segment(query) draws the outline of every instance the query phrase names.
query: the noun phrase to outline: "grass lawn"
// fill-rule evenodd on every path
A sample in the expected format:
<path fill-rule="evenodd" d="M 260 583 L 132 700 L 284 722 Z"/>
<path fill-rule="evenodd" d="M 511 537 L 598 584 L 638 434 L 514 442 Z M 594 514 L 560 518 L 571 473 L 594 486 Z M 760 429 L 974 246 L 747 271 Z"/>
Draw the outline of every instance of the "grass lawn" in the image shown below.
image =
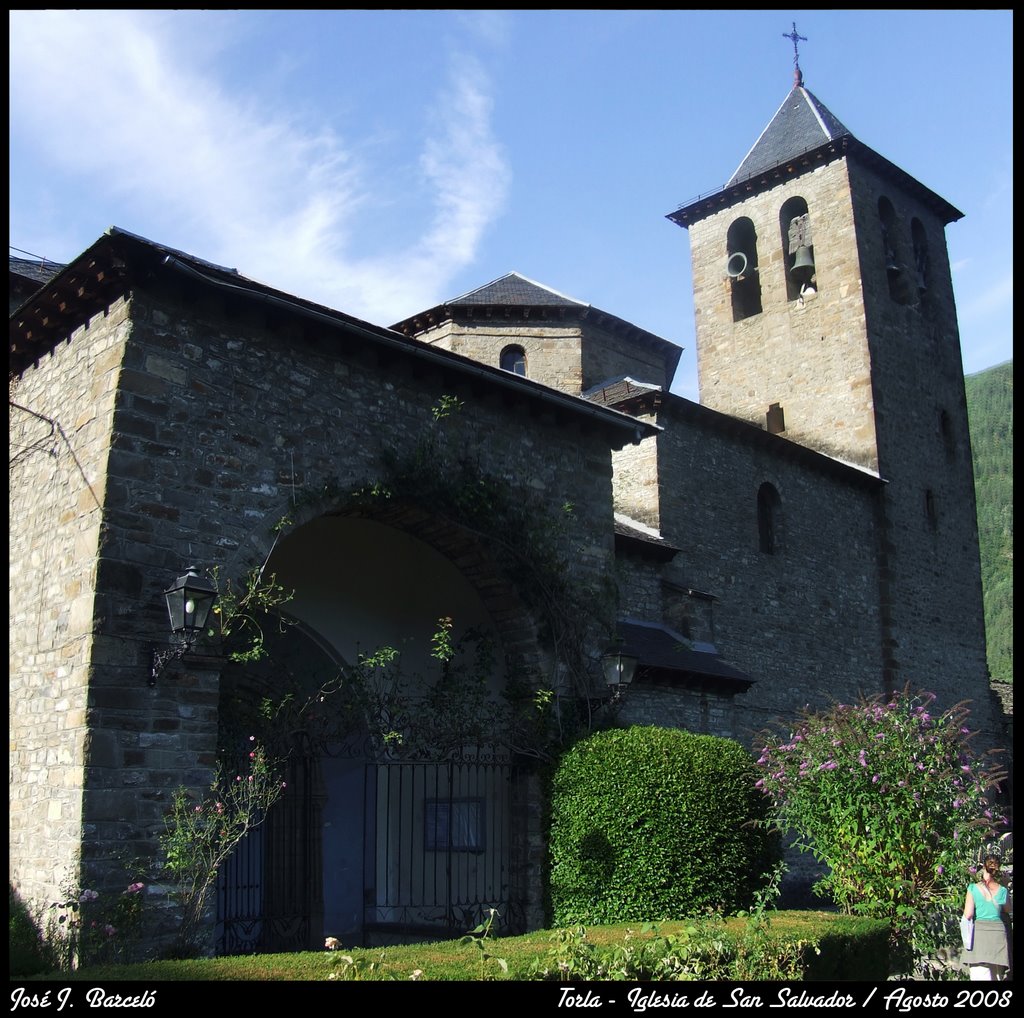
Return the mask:
<path fill-rule="evenodd" d="M 513 937 L 492 938 L 485 941 L 487 958 L 476 944 L 460 944 L 457 940 L 409 945 L 280 954 L 265 954 L 179 961 L 156 961 L 127 966 L 95 967 L 57 976 L 60 980 L 159 981 L 315 981 L 350 978 L 406 981 L 413 977 L 426 980 L 528 979 L 535 962 L 551 962 L 556 933 L 546 930 Z M 845 934 L 865 921 L 823 912 L 781 912 L 771 915 L 771 936 L 787 940 L 818 941 L 831 934 Z M 626 937 L 653 937 L 654 931 L 644 931 L 638 922 L 587 928 L 587 942 L 608 948 L 623 944 Z M 693 923 L 679 921 L 658 924 L 656 932 L 668 937 L 682 932 Z M 725 924 L 729 934 L 742 935 L 746 919 L 729 919 Z M 507 972 L 499 965 L 496 958 L 505 960 Z M 39 978 L 54 979 L 54 974 Z"/>

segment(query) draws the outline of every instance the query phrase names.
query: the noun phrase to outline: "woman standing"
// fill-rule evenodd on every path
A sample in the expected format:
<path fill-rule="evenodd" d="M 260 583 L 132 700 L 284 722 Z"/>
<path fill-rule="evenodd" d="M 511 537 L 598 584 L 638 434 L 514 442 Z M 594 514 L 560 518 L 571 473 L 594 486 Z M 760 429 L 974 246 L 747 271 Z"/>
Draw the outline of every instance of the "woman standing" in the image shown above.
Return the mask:
<path fill-rule="evenodd" d="M 970 980 L 998 980 L 1004 978 L 1011 963 L 1010 956 L 1008 919 L 1013 911 L 1008 890 L 999 881 L 1001 863 L 998 857 L 989 854 L 985 860 L 977 882 L 969 885 L 963 911 L 964 918 L 975 919 L 974 938 L 971 950 L 964 951 L 961 957 L 962 963 L 970 965 Z"/>

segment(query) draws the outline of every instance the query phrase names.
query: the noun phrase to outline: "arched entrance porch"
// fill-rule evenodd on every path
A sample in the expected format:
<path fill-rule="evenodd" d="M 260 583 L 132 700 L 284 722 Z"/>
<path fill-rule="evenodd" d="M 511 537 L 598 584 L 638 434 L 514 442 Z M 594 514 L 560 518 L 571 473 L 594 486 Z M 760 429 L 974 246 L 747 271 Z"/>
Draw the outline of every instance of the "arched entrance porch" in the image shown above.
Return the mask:
<path fill-rule="evenodd" d="M 461 933 L 476 924 L 485 910 L 496 907 L 506 928 L 521 928 L 527 892 L 522 882 L 526 778 L 516 770 L 502 732 L 466 728 L 459 712 L 463 698 L 445 698 L 444 682 L 454 680 L 431 640 L 440 618 L 450 619 L 452 641 L 471 634 L 475 649 L 488 640 L 499 652 L 475 676 L 496 704 L 500 699 L 508 665 L 519 658 L 524 629 L 521 615 L 514 628 L 515 657 L 509 656 L 503 633 L 516 598 L 492 575 L 483 596 L 478 589 L 487 556 L 471 542 L 443 528 L 433 530 L 474 574 L 473 583 L 449 557 L 411 532 L 374 520 L 324 515 L 283 539 L 266 566 L 282 586 L 295 592 L 285 624 L 265 627 L 266 656 L 257 663 L 228 665 L 222 680 L 222 728 L 262 702 L 290 694 L 304 702 L 326 684 L 335 689 L 315 723 L 275 733 L 278 744 L 287 744 L 287 794 L 224 868 L 218 891 L 218 948 L 222 953 L 318 948 L 329 935 L 349 945 Z M 393 667 L 366 670 L 365 662 L 385 646 L 397 652 Z M 355 676 L 398 694 L 387 700 L 346 685 Z M 488 597 L 504 611 L 505 626 L 497 624 L 487 602 Z"/>

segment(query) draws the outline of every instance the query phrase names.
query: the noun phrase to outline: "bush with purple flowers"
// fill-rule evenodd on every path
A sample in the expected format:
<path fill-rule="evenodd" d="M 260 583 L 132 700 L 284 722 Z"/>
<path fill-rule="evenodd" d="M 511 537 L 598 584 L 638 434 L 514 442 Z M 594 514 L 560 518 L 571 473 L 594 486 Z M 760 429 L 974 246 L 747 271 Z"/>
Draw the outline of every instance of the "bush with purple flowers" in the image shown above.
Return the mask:
<path fill-rule="evenodd" d="M 904 692 L 887 697 L 877 697 L 815 713 L 806 709 L 785 737 L 765 733 L 760 740 L 760 787 L 776 805 L 778 826 L 796 835 L 796 848 L 810 852 L 829 869 L 814 890 L 828 894 L 843 910 L 890 919 L 895 944 L 919 957 L 959 940 L 955 930 L 966 884 L 987 840 L 1002 832 L 1006 823 L 989 798 L 1004 774 L 972 749 L 967 707 L 961 703 L 942 713 L 933 711 L 934 694 Z"/>

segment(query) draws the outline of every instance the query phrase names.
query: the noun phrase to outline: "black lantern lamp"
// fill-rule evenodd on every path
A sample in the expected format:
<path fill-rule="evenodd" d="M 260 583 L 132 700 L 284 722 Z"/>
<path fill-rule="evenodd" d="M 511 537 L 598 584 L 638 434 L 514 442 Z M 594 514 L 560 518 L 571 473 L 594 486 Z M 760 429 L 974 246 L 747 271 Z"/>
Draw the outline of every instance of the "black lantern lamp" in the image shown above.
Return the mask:
<path fill-rule="evenodd" d="M 206 627 L 210 612 L 217 597 L 217 591 L 209 580 L 198 575 L 195 566 L 189 566 L 185 575 L 180 577 L 164 592 L 172 635 L 177 645 L 163 651 L 154 649 L 150 685 L 154 685 L 158 676 L 169 661 L 182 658 L 191 651 L 199 636 Z"/>
<path fill-rule="evenodd" d="M 614 696 L 618 696 L 633 680 L 640 659 L 625 647 L 624 640 L 620 636 L 602 653 L 601 662 L 606 682 L 612 691 Z"/>

